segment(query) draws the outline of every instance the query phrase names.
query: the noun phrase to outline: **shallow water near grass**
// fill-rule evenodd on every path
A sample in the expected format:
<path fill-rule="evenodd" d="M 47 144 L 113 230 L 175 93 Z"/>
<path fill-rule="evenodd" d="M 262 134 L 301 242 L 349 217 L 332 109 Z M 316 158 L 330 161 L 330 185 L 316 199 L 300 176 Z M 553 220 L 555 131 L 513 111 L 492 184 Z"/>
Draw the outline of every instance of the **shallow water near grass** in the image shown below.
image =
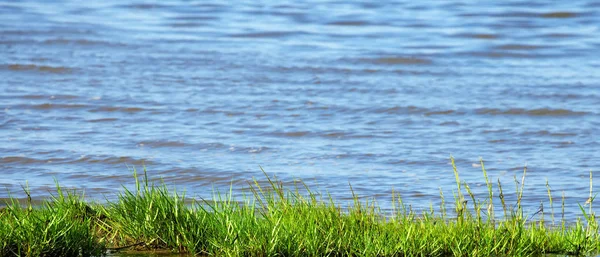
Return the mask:
<path fill-rule="evenodd" d="M 87 197 L 98 200 L 114 196 L 120 185 L 132 181 L 129 167 L 146 165 L 152 177 L 161 177 L 191 198 L 210 198 L 213 187 L 225 192 L 232 183 L 237 190 L 253 177 L 263 178 L 259 166 L 291 184 L 296 177 L 337 199 L 351 199 L 348 183 L 359 196 L 377 197 L 386 209 L 392 187 L 414 208 L 428 208 L 430 203 L 438 205 L 440 187 L 448 199 L 455 184 L 448 156 L 455 155 L 462 179 L 472 182 L 473 191 L 485 198 L 486 191 L 479 165 L 479 157 L 484 157 L 491 181 L 502 180 L 507 192 L 513 192 L 512 179 L 528 167 L 523 203 L 532 215 L 547 198 L 546 178 L 555 198 L 555 212 L 560 212 L 559 197 L 565 191 L 567 218 L 574 218 L 589 195 L 589 172 L 600 168 L 600 71 L 600 5 L 591 0 L 556 4 L 545 1 L 515 1 L 494 3 L 465 3 L 461 1 L 396 2 L 322 1 L 302 3 L 274 1 L 239 3 L 172 1 L 105 1 L 98 3 L 75 1 L 29 1 L 0 3 L 0 188 L 0 199 L 12 194 L 22 199 L 21 187 L 27 180 L 34 198 L 45 196 L 54 186 L 54 177 L 65 187 L 84 189 Z"/>

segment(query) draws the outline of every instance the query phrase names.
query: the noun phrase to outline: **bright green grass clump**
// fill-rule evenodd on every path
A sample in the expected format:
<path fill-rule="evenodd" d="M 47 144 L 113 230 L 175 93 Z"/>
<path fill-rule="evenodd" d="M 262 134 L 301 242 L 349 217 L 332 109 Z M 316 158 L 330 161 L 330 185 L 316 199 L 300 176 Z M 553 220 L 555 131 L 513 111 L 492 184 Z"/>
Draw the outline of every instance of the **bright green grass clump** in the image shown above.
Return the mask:
<path fill-rule="evenodd" d="M 454 209 L 448 213 L 444 203 L 437 214 L 432 210 L 417 214 L 395 194 L 392 214 L 385 214 L 371 201 L 361 201 L 352 193 L 355 199 L 349 208 L 343 208 L 329 197 L 324 199 L 302 185 L 289 190 L 283 187 L 281 182 L 273 181 L 267 176 L 269 187 L 260 186 L 256 181 L 251 187 L 252 196 L 239 201 L 217 193 L 212 201 L 184 202 L 185 196 L 168 190 L 166 186 L 150 184 L 145 172 L 143 180 L 135 176 L 136 188 L 132 191 L 126 189 L 119 196 L 117 201 L 101 205 L 84 203 L 81 197 L 73 194 L 64 195 L 59 187 L 58 195 L 39 208 L 23 207 L 13 200 L 0 214 L 0 256 L 94 256 L 109 250 L 132 249 L 162 249 L 199 255 L 236 256 L 523 256 L 549 254 L 585 255 L 599 252 L 600 246 L 598 224 L 592 211 L 580 207 L 585 219 L 566 223 L 563 219 L 559 226 L 553 226 L 543 219 L 528 220 L 521 207 L 524 179 L 517 186 L 517 203 L 506 204 L 500 182 L 495 191 L 481 163 L 489 195 L 485 200 L 476 199 L 468 185 L 460 180 L 455 165 L 456 187 Z M 503 213 L 502 218 L 495 218 L 493 202 L 494 197 L 499 197 Z M 550 206 L 553 200 L 549 190 Z M 594 200 L 590 192 L 590 204 Z"/>
<path fill-rule="evenodd" d="M 95 232 L 97 213 L 82 201 L 82 197 L 70 193 L 66 194 L 57 186 L 57 195 L 53 195 L 50 200 L 46 201 L 40 206 L 32 207 L 29 192 L 26 188 L 24 190 L 29 199 L 27 207 L 23 207 L 18 201 L 14 200 L 7 203 L 7 207 L 0 209 L 0 256 L 89 256 L 102 254 L 105 250 L 101 237 Z"/>

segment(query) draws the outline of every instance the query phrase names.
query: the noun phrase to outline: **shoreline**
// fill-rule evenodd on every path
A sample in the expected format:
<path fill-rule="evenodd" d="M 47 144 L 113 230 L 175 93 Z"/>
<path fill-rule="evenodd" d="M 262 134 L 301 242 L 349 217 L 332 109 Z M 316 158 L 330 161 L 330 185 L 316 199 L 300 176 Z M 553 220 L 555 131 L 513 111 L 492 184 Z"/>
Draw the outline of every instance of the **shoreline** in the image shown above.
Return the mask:
<path fill-rule="evenodd" d="M 266 187 L 255 180 L 250 183 L 251 195 L 238 200 L 231 197 L 231 191 L 225 195 L 215 191 L 211 200 L 190 202 L 175 190 L 169 190 L 164 183 L 155 184 L 149 181 L 146 169 L 140 178 L 134 169 L 135 188 L 131 191 L 124 187 L 115 200 L 102 204 L 85 201 L 83 194 L 61 188 L 57 183 L 56 192 L 47 200 L 33 204 L 28 189 L 23 188 L 27 201 L 23 204 L 15 198 L 7 198 L 5 207 L 0 210 L 0 256 L 100 256 L 111 252 L 129 250 L 156 250 L 197 255 L 268 256 L 276 255 L 293 256 L 410 256 L 419 255 L 442 256 L 520 256 L 550 254 L 586 255 L 600 252 L 599 226 L 591 206 L 594 199 L 591 175 L 589 205 L 579 205 L 584 219 L 566 220 L 554 211 L 554 206 L 562 206 L 563 215 L 565 199 L 553 199 L 549 186 L 547 200 L 536 213 L 524 213 L 521 203 L 526 169 L 520 182 L 515 181 L 517 200 L 513 203 L 505 202 L 503 190 L 512 186 L 489 181 L 482 160 L 481 165 L 489 195 L 482 199 L 476 198 L 467 183 L 461 180 L 452 157 L 456 186 L 453 196 L 441 195 L 442 205 L 418 212 L 402 201 L 399 193 L 392 193 L 392 215 L 385 214 L 373 199 L 360 199 L 349 186 L 353 201 L 345 207 L 326 195 L 312 191 L 302 183 L 288 189 L 280 182 L 264 173 L 269 183 Z M 544 212 L 544 205 L 550 207 L 551 212 Z M 497 219 L 496 208 L 502 211 Z M 493 207 L 498 201 L 502 205 Z"/>

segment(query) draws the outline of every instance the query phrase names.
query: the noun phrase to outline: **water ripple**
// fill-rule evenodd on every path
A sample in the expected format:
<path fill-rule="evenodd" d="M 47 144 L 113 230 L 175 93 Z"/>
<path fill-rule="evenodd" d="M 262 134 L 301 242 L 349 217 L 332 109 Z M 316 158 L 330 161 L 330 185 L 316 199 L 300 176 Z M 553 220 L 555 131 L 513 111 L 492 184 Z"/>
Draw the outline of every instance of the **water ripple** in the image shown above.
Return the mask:
<path fill-rule="evenodd" d="M 397 2 L 329 1 L 281 3 L 276 1 L 255 3 L 163 1 L 154 0 L 126 2 L 111 0 L 99 2 L 33 0 L 0 4 L 0 159 L 3 175 L 0 183 L 12 191 L 27 180 L 34 191 L 52 187 L 54 178 L 71 187 L 85 189 L 92 198 L 130 182 L 128 166 L 146 166 L 151 174 L 161 177 L 193 195 L 210 198 L 210 186 L 227 188 L 232 182 L 241 184 L 261 174 L 259 164 L 288 183 L 299 179 L 316 180 L 335 197 L 349 200 L 347 185 L 350 181 L 359 195 L 386 197 L 392 187 L 402 190 L 406 201 L 427 209 L 426 199 L 437 199 L 440 188 L 449 195 L 455 183 L 448 157 L 455 155 L 465 181 L 480 181 L 479 157 L 485 158 L 492 180 L 512 181 L 527 162 L 530 172 L 529 199 L 546 198 L 545 177 L 556 188 L 573 197 L 588 186 L 583 178 L 600 163 L 599 127 L 600 36 L 597 0 L 557 5 L 543 0 L 464 3 L 456 1 Z M 537 207 L 539 201 L 527 200 L 526 205 Z"/>

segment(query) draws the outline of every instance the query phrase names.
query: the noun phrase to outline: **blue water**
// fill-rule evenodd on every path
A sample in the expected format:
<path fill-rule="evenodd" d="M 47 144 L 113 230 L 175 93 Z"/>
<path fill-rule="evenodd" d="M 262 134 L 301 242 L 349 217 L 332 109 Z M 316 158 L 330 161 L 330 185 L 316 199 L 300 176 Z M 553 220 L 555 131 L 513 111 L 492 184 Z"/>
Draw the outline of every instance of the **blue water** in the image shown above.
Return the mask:
<path fill-rule="evenodd" d="M 570 1 L 563 4 L 546 1 L 499 1 L 490 4 L 465 1 L 323 1 L 304 2 L 254 1 L 232 3 L 199 1 L 34 1 L 0 1 L 0 188 L 0 198 L 24 196 L 20 188 L 27 182 L 36 198 L 47 196 L 56 179 L 65 187 L 85 190 L 87 197 L 100 200 L 113 197 L 123 183 L 132 184 L 130 168 L 146 166 L 151 176 L 185 191 L 188 197 L 210 197 L 212 189 L 226 190 L 232 183 L 238 195 L 253 177 L 263 179 L 259 166 L 286 182 L 300 179 L 342 201 L 351 197 L 348 184 L 362 197 L 376 197 L 385 209 L 392 187 L 417 209 L 438 203 L 440 187 L 449 200 L 455 183 L 448 157 L 455 155 L 461 176 L 480 197 L 486 194 L 478 158 L 483 158 L 492 181 L 502 180 L 505 191 L 514 194 L 514 177 L 528 169 L 523 202 L 531 214 L 547 197 L 546 178 L 555 197 L 567 196 L 567 215 L 574 216 L 589 194 L 589 171 L 600 171 L 600 5 L 594 1 Z"/>

